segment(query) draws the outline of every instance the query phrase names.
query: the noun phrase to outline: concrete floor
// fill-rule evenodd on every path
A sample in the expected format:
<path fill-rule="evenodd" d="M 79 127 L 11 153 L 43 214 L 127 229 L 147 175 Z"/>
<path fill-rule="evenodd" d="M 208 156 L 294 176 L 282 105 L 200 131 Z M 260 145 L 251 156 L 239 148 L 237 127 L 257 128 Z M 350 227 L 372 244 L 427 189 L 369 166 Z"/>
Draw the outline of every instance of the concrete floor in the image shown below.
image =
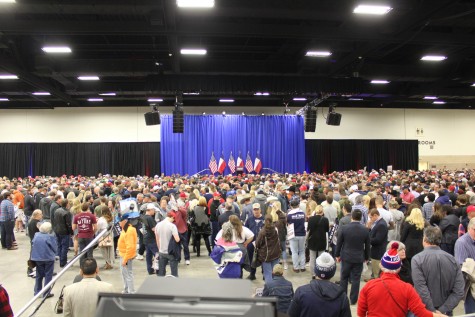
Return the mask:
<path fill-rule="evenodd" d="M 14 313 L 18 311 L 33 297 L 33 290 L 35 279 L 26 276 L 26 262 L 29 256 L 29 239 L 22 233 L 16 234 L 19 247 L 17 251 L 10 251 L 2 250 L 0 253 L 0 282 L 9 293 L 11 303 Z M 217 279 L 218 277 L 213 265 L 213 261 L 207 256 L 196 257 L 194 253 L 191 254 L 191 265 L 185 265 L 183 261 L 179 266 L 178 272 L 180 277 L 195 278 L 204 278 Z M 35 316 L 55 316 L 53 309 L 63 285 L 68 285 L 72 283 L 74 276 L 78 274 L 79 270 L 79 263 L 76 263 L 73 267 L 62 276 L 57 282 L 53 290 L 54 297 L 46 300 L 45 304 L 42 306 Z M 100 271 L 100 275 L 103 281 L 113 284 L 116 291 L 120 292 L 123 287 L 120 272 L 116 263 L 113 270 L 104 271 Z M 293 283 L 294 289 L 309 282 L 312 276 L 309 271 L 302 273 L 294 273 L 289 265 L 289 270 L 285 271 L 285 277 Z M 147 276 L 145 261 L 134 260 L 134 274 L 137 290 Z M 254 293 L 256 288 L 263 287 L 262 275 L 259 268 L 257 275 L 257 279 L 251 283 L 250 293 Z M 95 250 L 94 255 L 98 261 L 99 267 L 103 267 L 104 263 L 100 250 Z M 463 303 L 460 303 L 453 315 L 463 315 Z M 356 305 L 351 307 L 352 315 L 356 317 Z M 55 272 L 59 272 L 59 263 L 55 262 Z M 339 280 L 339 270 L 337 270 L 337 275 L 331 280 Z M 28 316 L 32 313 L 30 310 L 22 316 Z M 202 246 L 202 255 L 206 253 L 204 246 Z M 69 252 L 68 259 L 72 258 L 73 253 Z M 32 306 L 36 306 L 40 302 L 39 300 Z M 244 278 L 249 274 L 245 271 Z M 362 280 L 361 287 L 365 284 Z"/>

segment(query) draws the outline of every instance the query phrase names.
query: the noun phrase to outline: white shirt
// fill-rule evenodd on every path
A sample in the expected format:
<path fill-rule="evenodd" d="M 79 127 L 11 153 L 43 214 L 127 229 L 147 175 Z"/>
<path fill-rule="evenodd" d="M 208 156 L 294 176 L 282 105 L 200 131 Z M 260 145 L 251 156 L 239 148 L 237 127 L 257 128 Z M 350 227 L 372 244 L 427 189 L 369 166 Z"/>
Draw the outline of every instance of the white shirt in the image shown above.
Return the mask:
<path fill-rule="evenodd" d="M 378 212 L 379 210 L 380 215 L 386 222 L 389 227 L 389 222 L 394 222 L 393 216 L 391 212 L 383 208 L 377 208 Z"/>
<path fill-rule="evenodd" d="M 243 243 L 247 240 L 254 237 L 254 233 L 251 230 L 244 226 L 242 226 L 242 230 L 240 238 L 239 236 L 238 236 L 235 229 L 233 227 L 233 241 L 237 243 Z M 222 230 L 221 230 L 217 233 L 216 237 L 216 241 L 217 240 L 222 237 Z"/>

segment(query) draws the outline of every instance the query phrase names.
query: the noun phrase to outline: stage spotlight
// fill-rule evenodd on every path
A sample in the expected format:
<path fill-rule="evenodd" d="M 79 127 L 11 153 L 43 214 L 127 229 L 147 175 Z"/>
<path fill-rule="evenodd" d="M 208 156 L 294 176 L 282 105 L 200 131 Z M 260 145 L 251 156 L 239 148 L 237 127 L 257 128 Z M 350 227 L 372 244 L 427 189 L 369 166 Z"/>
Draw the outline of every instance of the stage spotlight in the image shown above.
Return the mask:
<path fill-rule="evenodd" d="M 223 110 L 222 115 L 225 116 L 226 114 L 225 110 L 224 112 Z"/>

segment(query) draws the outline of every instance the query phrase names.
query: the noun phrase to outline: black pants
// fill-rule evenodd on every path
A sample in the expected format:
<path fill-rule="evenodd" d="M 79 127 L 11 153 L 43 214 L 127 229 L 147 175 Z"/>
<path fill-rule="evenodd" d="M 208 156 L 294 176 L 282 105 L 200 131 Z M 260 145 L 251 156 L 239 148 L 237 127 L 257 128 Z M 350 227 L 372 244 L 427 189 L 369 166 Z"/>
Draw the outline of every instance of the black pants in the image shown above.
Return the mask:
<path fill-rule="evenodd" d="M 6 221 L 4 222 L 0 222 L 0 230 L 1 242 L 2 248 L 10 248 L 12 247 L 12 243 L 14 240 L 15 242 L 13 233 L 14 227 L 14 221 Z"/>
<path fill-rule="evenodd" d="M 345 261 L 341 261 L 341 274 L 340 285 L 344 292 L 348 294 L 348 280 L 352 281 L 351 282 L 350 301 L 351 304 L 355 304 L 358 300 L 360 281 L 363 268 L 363 263 L 349 263 Z"/>
<path fill-rule="evenodd" d="M 200 242 L 202 236 L 209 254 L 211 253 L 211 249 L 209 239 L 210 234 L 205 234 L 195 233 L 194 238 L 194 246 L 196 250 L 197 256 L 200 256 Z"/>
<path fill-rule="evenodd" d="M 139 240 L 139 247 L 138 254 L 142 256 L 145 252 L 146 247 L 143 241 L 143 235 L 141 231 L 139 230 L 137 230 L 137 232 Z"/>

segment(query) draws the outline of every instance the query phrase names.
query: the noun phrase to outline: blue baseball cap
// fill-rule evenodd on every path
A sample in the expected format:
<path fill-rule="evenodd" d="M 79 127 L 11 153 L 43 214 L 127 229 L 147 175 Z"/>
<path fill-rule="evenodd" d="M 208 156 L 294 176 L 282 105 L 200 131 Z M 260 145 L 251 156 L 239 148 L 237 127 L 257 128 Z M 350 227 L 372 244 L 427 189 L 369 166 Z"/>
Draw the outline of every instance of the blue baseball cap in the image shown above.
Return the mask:
<path fill-rule="evenodd" d="M 121 221 L 131 219 L 139 218 L 140 215 L 139 212 L 130 212 L 123 214 L 120 220 Z"/>

